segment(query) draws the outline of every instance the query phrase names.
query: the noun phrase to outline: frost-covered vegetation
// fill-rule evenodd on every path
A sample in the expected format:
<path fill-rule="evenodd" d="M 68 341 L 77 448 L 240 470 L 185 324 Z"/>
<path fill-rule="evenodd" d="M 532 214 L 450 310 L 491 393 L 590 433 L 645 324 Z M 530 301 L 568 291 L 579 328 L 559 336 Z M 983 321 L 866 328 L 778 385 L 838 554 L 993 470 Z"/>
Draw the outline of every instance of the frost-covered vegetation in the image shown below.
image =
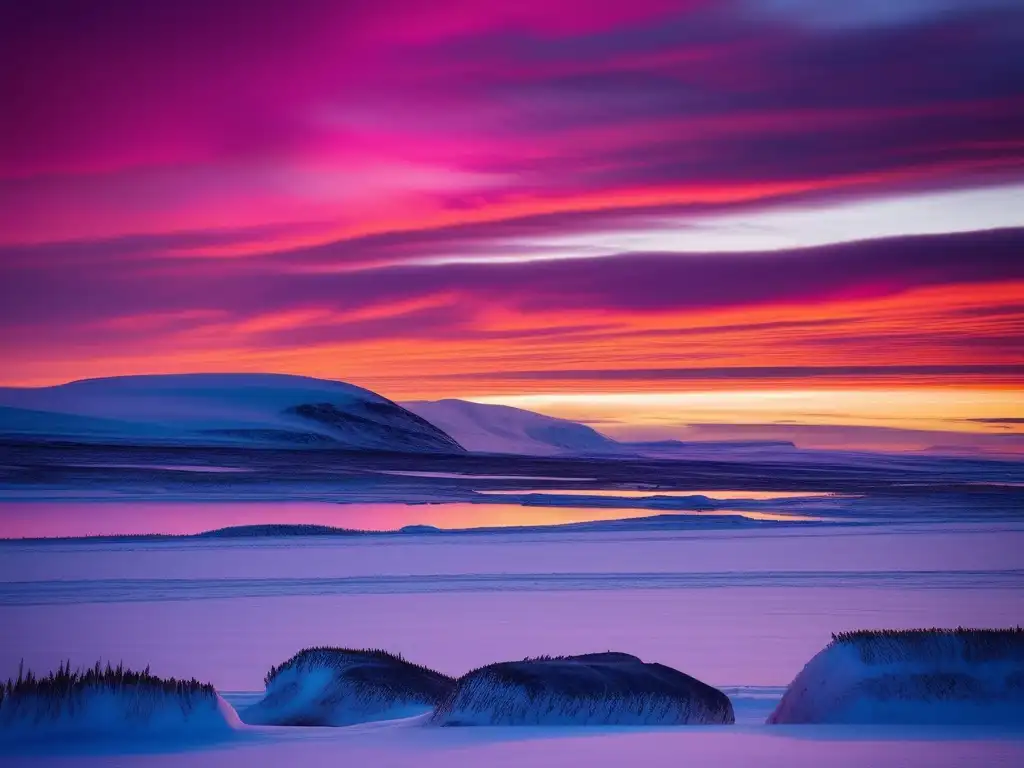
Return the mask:
<path fill-rule="evenodd" d="M 527 658 L 521 661 L 496 663 L 473 670 L 458 680 L 456 689 L 435 711 L 431 722 L 440 725 L 639 725 L 730 724 L 734 722 L 733 709 L 728 697 L 720 691 L 676 670 L 660 664 L 646 663 L 629 654 L 608 652 L 573 656 Z"/>
<path fill-rule="evenodd" d="M 899 630 L 859 630 L 833 634 L 829 647 L 840 645 L 850 645 L 857 649 L 865 663 L 870 664 L 927 657 L 934 658 L 936 654 L 952 655 L 965 661 L 981 661 L 1010 658 L 1024 659 L 1024 626 L 1004 629 L 978 629 L 959 627 L 952 629 L 935 628 Z"/>
<path fill-rule="evenodd" d="M 789 687 L 768 722 L 775 724 L 802 723 L 1024 723 L 1024 628 L 994 629 L 958 629 L 866 630 L 834 634 L 831 642 L 806 665 Z"/>
<path fill-rule="evenodd" d="M 20 667 L 17 678 L 9 679 L 0 688 L 0 738 L 51 734 L 60 735 L 129 735 L 198 730 L 203 731 L 228 729 L 235 719 L 232 711 L 220 698 L 212 686 L 193 679 L 160 678 L 150 673 L 149 668 L 139 672 L 97 663 L 92 668 L 72 670 L 70 661 L 42 678 Z"/>
<path fill-rule="evenodd" d="M 279 666 L 272 666 L 265 678 L 266 691 L 263 699 L 240 713 L 246 723 L 282 725 L 319 725 L 336 726 L 410 716 L 430 711 L 450 693 L 456 683 L 453 679 L 425 667 L 407 661 L 400 655 L 377 649 L 357 649 L 317 647 L 303 650 Z"/>

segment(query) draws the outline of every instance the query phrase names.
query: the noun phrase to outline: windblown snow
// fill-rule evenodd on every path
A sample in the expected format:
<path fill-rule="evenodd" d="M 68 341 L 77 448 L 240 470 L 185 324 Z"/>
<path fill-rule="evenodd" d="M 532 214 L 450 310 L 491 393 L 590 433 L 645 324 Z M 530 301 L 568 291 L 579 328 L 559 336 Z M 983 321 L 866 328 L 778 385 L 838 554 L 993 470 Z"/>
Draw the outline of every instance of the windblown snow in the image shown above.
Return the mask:
<path fill-rule="evenodd" d="M 1024 629 L 1002 630 L 954 630 L 862 631 L 836 636 L 828 646 L 812 658 L 792 682 L 768 722 L 772 724 L 820 723 L 887 724 L 989 724 L 1024 723 Z"/>
<path fill-rule="evenodd" d="M 446 399 L 437 401 L 417 401 L 401 403 L 404 407 L 435 425 L 458 441 L 460 445 L 473 452 L 537 456 L 622 454 L 629 453 L 620 444 L 586 425 L 508 406 L 475 403 L 456 399 Z"/>
<path fill-rule="evenodd" d="M 271 374 L 189 374 L 118 377 L 80 381 L 58 386 L 38 388 L 0 388 L 0 436 L 86 442 L 167 443 L 197 445 L 236 444 L 260 444 L 398 451 L 460 453 L 463 449 L 456 441 L 427 421 L 373 392 L 346 383 L 298 376 Z"/>
<path fill-rule="evenodd" d="M 242 721 L 250 724 L 308 726 L 338 726 L 408 717 L 429 712 L 450 693 L 454 686 L 453 680 L 437 672 L 406 661 L 401 657 L 382 651 L 333 648 L 304 649 L 268 674 L 264 698 L 241 712 Z"/>
<path fill-rule="evenodd" d="M 733 708 L 727 696 L 718 690 L 667 666 L 644 662 L 629 654 L 609 652 L 566 657 L 529 659 L 492 664 L 470 672 L 458 680 L 456 690 L 434 712 L 432 723 L 445 726 L 492 725 L 648 725 L 733 724 Z"/>

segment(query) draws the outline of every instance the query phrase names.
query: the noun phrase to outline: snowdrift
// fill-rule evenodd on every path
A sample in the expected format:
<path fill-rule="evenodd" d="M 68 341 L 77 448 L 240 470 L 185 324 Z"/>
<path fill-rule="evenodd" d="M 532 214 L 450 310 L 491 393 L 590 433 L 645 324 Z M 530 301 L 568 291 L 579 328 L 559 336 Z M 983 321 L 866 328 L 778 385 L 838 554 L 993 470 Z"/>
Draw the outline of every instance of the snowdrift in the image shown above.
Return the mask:
<path fill-rule="evenodd" d="M 192 735 L 206 737 L 226 734 L 240 723 L 234 710 L 217 694 L 212 686 L 193 680 L 164 679 L 149 674 L 148 670 L 138 673 L 120 667 L 101 669 L 99 663 L 85 672 L 71 671 L 70 664 L 44 678 L 35 678 L 31 672 L 0 687 L 0 740 L 31 740 L 50 737 L 106 737 L 127 738 L 171 736 L 180 738 Z"/>
<path fill-rule="evenodd" d="M 424 418 L 455 439 L 462 446 L 472 452 L 536 456 L 629 454 L 620 444 L 583 424 L 512 407 L 477 403 L 455 399 L 446 399 L 437 401 L 402 402 L 403 407 Z"/>
<path fill-rule="evenodd" d="M 648 725 L 733 724 L 735 715 L 728 697 L 720 691 L 674 669 L 656 663 L 646 663 L 629 654 L 609 652 L 566 657 L 526 659 L 522 661 L 496 663 L 474 670 L 458 680 L 456 689 L 435 711 L 430 722 L 444 726 L 491 725 Z"/>
<path fill-rule="evenodd" d="M 0 388 L 0 436 L 23 439 L 65 440 L 90 443 L 171 444 L 201 445 L 239 444 L 379 450 L 402 452 L 462 453 L 462 447 L 437 427 L 396 404 L 368 390 L 345 383 L 298 376 L 271 374 L 187 374 L 118 377 L 80 381 L 58 386 L 37 388 Z"/>
<path fill-rule="evenodd" d="M 767 721 L 771 724 L 819 723 L 892 724 L 1024 724 L 1024 629 L 976 630 L 959 628 L 954 630 L 862 631 L 834 635 L 832 642 L 809 662 L 789 686 L 779 704 Z"/>
<path fill-rule="evenodd" d="M 265 680 L 266 688 L 264 698 L 240 713 L 241 719 L 248 724 L 307 726 L 337 726 L 407 717 L 429 712 L 451 692 L 455 683 L 453 679 L 384 651 L 335 648 L 313 648 L 303 650 L 278 667 L 272 667 Z"/>

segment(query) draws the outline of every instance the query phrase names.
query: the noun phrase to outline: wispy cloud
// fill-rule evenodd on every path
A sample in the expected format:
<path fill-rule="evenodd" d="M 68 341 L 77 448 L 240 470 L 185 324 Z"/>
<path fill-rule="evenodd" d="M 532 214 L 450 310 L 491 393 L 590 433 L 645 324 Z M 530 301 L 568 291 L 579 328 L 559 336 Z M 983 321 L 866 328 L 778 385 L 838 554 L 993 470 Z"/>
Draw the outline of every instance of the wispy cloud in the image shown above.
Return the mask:
<path fill-rule="evenodd" d="M 639 0 L 613 12 L 607 3 L 528 0 L 500 9 L 457 0 L 427 4 L 397 0 L 360 4 L 307 0 L 230 4 L 184 0 L 167 9 L 121 0 L 105 0 L 74 10 L 42 0 L 9 10 L 2 31 L 7 70 L 1 94 L 10 114 L 0 148 L 0 201 L 8 214 L 3 239 L 29 241 L 330 221 L 332 232 L 383 233 L 401 227 L 536 214 L 771 198 L 780 194 L 856 187 L 873 194 L 916 184 L 950 189 L 981 180 L 1021 176 L 1024 57 L 1012 32 L 1024 19 L 1019 3 L 926 1 L 860 4 L 846 11 L 824 3 Z"/>
<path fill-rule="evenodd" d="M 0 21 L 5 118 L 0 146 L 0 338 L 8 383 L 46 383 L 83 376 L 166 370 L 269 369 L 353 379 L 397 397 L 524 393 L 555 387 L 586 391 L 693 386 L 973 385 L 1018 386 L 1024 276 L 1024 58 L 1018 38 L 1024 7 L 1004 0 L 817 3 L 806 0 L 661 0 L 482 3 L 466 0 L 342 3 L 324 0 L 146 3 L 112 0 L 77 5 L 41 0 L 5 6 Z"/>

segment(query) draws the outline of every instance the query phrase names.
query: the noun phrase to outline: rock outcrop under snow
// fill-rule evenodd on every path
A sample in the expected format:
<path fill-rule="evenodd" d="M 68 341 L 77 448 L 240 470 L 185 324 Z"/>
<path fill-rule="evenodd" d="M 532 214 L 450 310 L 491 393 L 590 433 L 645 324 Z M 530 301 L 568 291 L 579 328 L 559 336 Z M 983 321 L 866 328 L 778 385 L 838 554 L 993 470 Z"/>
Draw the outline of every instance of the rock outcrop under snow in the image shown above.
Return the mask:
<path fill-rule="evenodd" d="M 0 686 L 0 740 L 37 740 L 51 737 L 114 738 L 213 736 L 227 732 L 240 723 L 235 712 L 215 691 L 212 686 L 193 680 L 164 679 L 149 674 L 148 670 L 138 673 L 118 667 L 102 669 L 98 664 L 89 670 L 71 672 L 70 665 L 44 678 L 35 678 L 31 672 Z"/>
<path fill-rule="evenodd" d="M 803 724 L 807 723 L 976 724 L 1009 723 L 1024 724 L 1024 629 L 976 630 L 958 628 L 954 630 L 861 631 L 835 635 L 829 645 L 812 658 L 792 682 L 768 722 L 772 724 Z"/>
<path fill-rule="evenodd" d="M 654 663 L 646 663 L 629 654 L 609 652 L 576 656 L 530 659 L 492 664 L 470 672 L 458 680 L 456 689 L 434 712 L 432 723 L 445 726 L 474 725 L 650 725 L 729 724 L 735 722 L 732 706 L 727 696 L 720 691 L 670 667 Z"/>
<path fill-rule="evenodd" d="M 252 724 L 307 726 L 341 726 L 359 723 L 408 717 L 428 712 L 447 697 L 454 687 L 453 679 L 384 651 L 335 648 L 312 648 L 303 650 L 278 667 L 272 668 L 266 677 L 266 691 L 263 699 L 239 713 L 243 721 Z"/>

